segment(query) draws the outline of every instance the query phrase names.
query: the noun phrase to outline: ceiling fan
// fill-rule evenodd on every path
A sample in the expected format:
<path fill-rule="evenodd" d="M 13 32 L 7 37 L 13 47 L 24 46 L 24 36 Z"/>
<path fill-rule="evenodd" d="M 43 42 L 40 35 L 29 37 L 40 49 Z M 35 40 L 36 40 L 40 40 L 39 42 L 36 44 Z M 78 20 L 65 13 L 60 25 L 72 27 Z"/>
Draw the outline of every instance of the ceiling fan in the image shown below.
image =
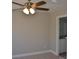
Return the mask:
<path fill-rule="evenodd" d="M 49 11 L 49 9 L 48 8 L 44 8 L 40 7 L 38 7 L 47 3 L 44 1 L 40 1 L 36 3 L 31 2 L 31 0 L 28 0 L 26 3 L 22 4 L 15 2 L 13 2 L 11 3 L 24 7 L 19 9 L 22 9 L 24 13 L 28 15 L 31 14 L 35 14 L 35 10 L 37 9 L 38 10 Z"/>

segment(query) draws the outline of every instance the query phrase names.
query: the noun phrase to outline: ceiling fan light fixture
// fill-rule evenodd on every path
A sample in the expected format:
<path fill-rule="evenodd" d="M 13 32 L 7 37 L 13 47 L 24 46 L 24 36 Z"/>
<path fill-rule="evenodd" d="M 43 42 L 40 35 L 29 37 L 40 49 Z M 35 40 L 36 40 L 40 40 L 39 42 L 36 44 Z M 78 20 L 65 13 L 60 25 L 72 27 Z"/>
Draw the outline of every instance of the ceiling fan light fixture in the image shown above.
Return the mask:
<path fill-rule="evenodd" d="M 29 11 L 26 7 L 24 10 L 23 8 L 23 12 L 28 15 L 29 15 Z"/>
<path fill-rule="evenodd" d="M 45 1 L 40 1 L 36 3 L 31 2 L 31 0 L 28 0 L 28 2 L 26 2 L 25 4 L 21 4 L 16 2 L 11 2 L 17 5 L 23 6 L 23 8 L 22 8 L 23 10 L 22 11 L 23 11 L 23 13 L 27 14 L 28 16 L 29 14 L 35 14 L 36 13 L 36 8 L 37 10 L 44 10 L 44 11 L 47 11 L 50 10 L 48 8 L 41 8 L 41 7 L 38 7 L 47 3 Z M 24 8 L 24 9 L 23 8 Z"/>
<path fill-rule="evenodd" d="M 32 8 L 30 8 L 30 12 L 31 14 L 35 14 L 35 10 Z"/>

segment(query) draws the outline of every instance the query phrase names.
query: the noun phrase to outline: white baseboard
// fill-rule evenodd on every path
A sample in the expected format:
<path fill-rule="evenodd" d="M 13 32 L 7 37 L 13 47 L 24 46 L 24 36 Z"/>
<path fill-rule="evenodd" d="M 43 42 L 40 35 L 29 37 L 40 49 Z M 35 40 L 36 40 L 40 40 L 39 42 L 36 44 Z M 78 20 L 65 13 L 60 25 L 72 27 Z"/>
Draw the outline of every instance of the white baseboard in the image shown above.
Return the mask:
<path fill-rule="evenodd" d="M 49 50 L 44 50 L 46 51 L 42 51 L 30 53 L 21 54 L 17 55 L 13 55 L 12 58 L 23 57 L 24 56 L 28 56 L 40 54 L 47 53 L 51 51 Z"/>
<path fill-rule="evenodd" d="M 12 58 L 18 58 L 19 57 L 28 56 L 40 54 L 49 53 L 50 52 L 56 55 L 57 55 L 57 53 L 51 50 L 44 50 L 46 51 L 42 51 L 31 53 L 25 53 L 25 54 L 13 55 Z"/>
<path fill-rule="evenodd" d="M 58 53 L 54 52 L 56 51 L 50 50 L 50 52 L 58 56 Z"/>

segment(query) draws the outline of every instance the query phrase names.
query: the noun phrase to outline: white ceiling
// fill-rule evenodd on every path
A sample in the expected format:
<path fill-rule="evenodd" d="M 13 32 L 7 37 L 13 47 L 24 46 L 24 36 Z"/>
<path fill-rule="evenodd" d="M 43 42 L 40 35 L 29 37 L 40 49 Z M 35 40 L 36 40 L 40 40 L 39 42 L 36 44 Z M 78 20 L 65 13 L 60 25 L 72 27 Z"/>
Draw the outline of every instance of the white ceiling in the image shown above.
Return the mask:
<path fill-rule="evenodd" d="M 48 3 L 44 5 L 41 7 L 45 7 L 50 9 L 51 10 L 62 10 L 60 9 L 65 10 L 67 9 L 67 0 L 32 0 L 32 2 L 33 2 L 46 1 Z M 23 4 L 28 1 L 26 0 L 12 0 L 12 1 Z M 14 4 L 12 4 L 12 9 L 15 9 L 20 8 L 22 7 Z"/>

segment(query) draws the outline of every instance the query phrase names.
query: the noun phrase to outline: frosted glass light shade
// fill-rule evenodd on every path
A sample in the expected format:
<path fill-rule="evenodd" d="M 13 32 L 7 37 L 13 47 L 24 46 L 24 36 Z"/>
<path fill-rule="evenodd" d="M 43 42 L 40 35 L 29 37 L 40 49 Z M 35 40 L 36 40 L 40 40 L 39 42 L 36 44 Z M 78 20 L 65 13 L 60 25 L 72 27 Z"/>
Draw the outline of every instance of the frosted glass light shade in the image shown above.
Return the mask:
<path fill-rule="evenodd" d="M 23 11 L 24 13 L 28 15 L 29 13 L 29 11 L 26 7 Z"/>
<path fill-rule="evenodd" d="M 31 14 L 35 14 L 35 10 L 32 8 L 30 8 L 30 12 Z"/>

